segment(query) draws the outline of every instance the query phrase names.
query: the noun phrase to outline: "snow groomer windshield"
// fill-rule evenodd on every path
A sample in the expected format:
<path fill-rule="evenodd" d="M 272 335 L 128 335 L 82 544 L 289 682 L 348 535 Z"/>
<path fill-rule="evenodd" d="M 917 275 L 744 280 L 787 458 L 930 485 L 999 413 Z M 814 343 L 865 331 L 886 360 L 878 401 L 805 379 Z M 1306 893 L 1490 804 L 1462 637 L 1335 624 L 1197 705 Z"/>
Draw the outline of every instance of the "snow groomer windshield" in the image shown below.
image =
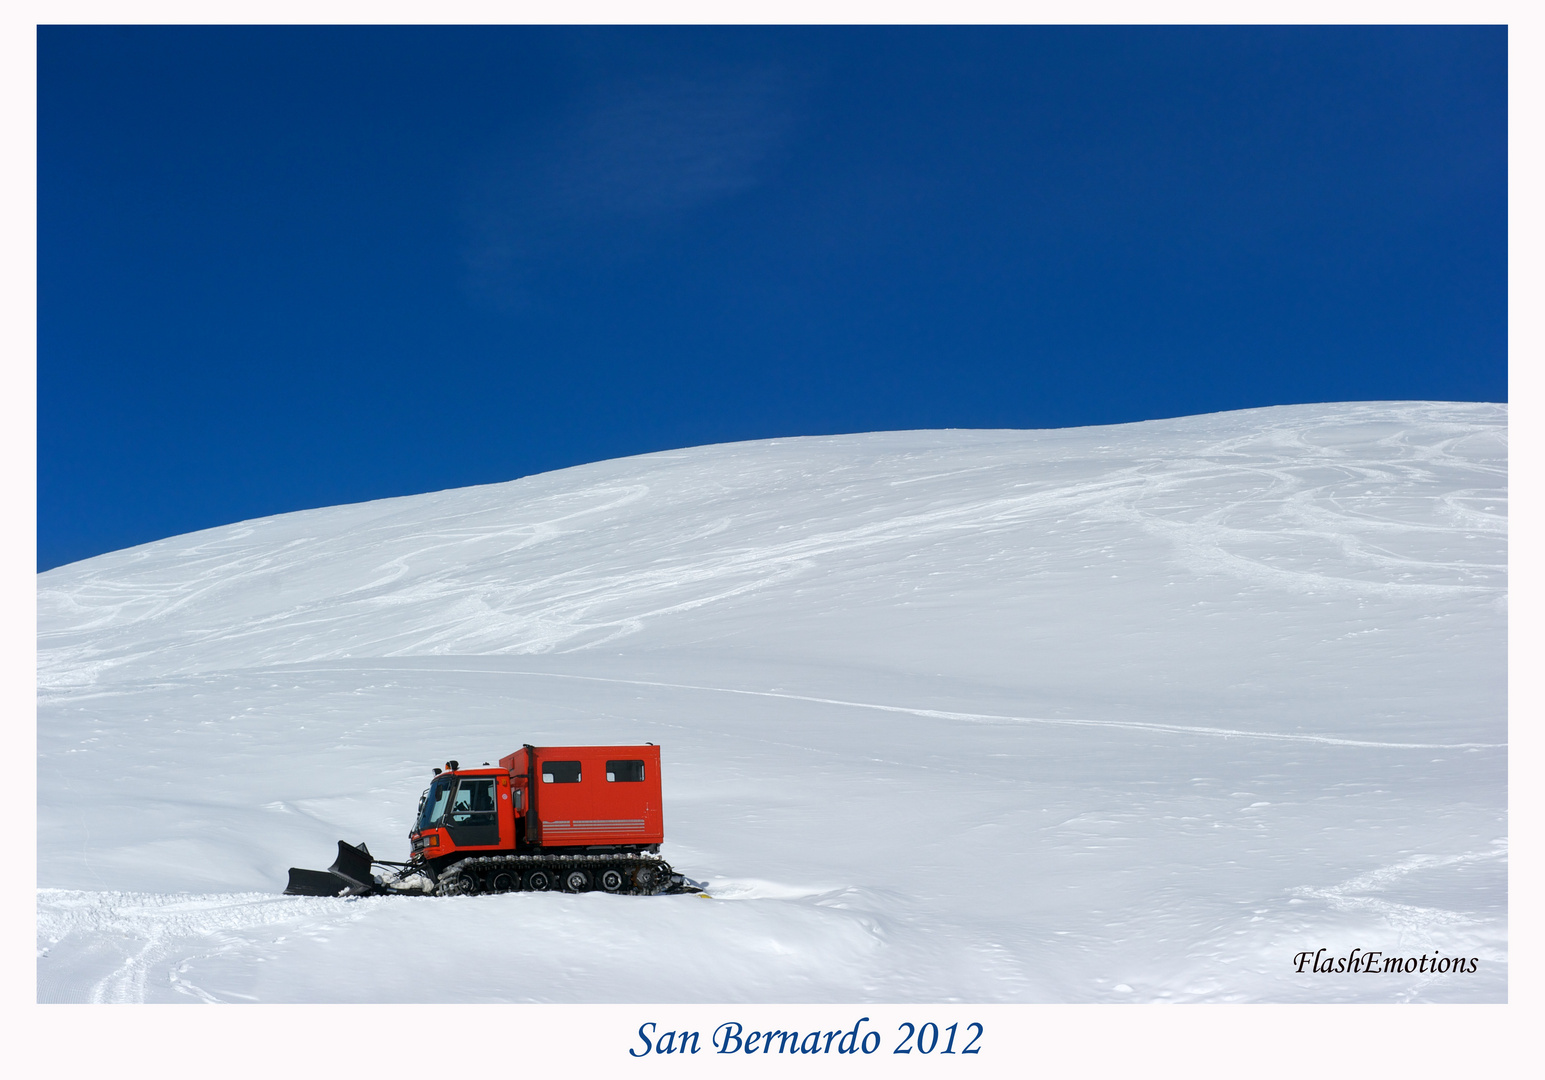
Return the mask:
<path fill-rule="evenodd" d="M 429 788 L 423 801 L 418 827 L 421 830 L 437 826 L 443 818 L 447 805 L 450 792 L 455 780 L 454 776 L 442 776 L 434 781 Z"/>

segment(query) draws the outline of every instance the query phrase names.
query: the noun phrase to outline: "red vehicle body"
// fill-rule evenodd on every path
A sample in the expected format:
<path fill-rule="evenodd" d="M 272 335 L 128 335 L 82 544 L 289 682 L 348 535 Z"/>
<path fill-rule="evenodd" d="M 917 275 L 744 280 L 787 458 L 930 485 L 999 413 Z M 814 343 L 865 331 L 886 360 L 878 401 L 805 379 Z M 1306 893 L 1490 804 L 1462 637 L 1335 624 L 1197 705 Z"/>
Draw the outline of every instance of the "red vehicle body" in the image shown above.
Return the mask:
<path fill-rule="evenodd" d="M 664 838 L 658 746 L 525 747 L 499 760 L 499 768 L 456 769 L 439 774 L 421 799 L 418 819 L 410 836 L 414 855 L 439 868 L 471 855 L 581 851 L 610 853 L 656 851 Z"/>

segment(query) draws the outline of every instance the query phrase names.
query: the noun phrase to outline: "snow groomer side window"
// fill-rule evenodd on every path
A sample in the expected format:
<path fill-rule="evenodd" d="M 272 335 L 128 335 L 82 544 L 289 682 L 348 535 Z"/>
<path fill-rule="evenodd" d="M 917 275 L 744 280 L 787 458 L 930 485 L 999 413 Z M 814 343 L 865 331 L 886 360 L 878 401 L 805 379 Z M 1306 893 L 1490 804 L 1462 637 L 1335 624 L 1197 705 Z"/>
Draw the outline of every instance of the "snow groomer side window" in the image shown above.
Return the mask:
<path fill-rule="evenodd" d="M 461 780 L 457 787 L 450 814 L 450 824 L 454 826 L 477 825 L 490 823 L 496 810 L 494 778 L 471 778 Z"/>
<path fill-rule="evenodd" d="M 641 782 L 645 779 L 644 764 L 643 760 L 611 760 L 606 762 L 606 778 L 608 782 Z"/>
<path fill-rule="evenodd" d="M 448 803 L 448 797 L 454 782 L 454 778 L 446 777 L 433 782 L 421 803 L 422 808 L 419 823 L 420 830 L 437 826 L 441 823 Z"/>
<path fill-rule="evenodd" d="M 577 761 L 548 761 L 542 763 L 542 783 L 579 783 L 581 779 L 581 763 Z"/>

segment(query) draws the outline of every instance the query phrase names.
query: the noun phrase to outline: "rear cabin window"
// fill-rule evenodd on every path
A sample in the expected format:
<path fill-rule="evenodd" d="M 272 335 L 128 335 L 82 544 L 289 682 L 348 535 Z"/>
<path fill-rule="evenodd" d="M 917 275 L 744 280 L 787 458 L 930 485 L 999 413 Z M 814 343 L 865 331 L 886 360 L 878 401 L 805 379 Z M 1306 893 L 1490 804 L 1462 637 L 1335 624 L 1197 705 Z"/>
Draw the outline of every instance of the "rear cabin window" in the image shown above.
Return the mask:
<path fill-rule="evenodd" d="M 549 761 L 541 763 L 543 783 L 579 783 L 581 779 L 581 763 L 577 761 Z"/>
<path fill-rule="evenodd" d="M 606 762 L 606 778 L 608 782 L 641 782 L 645 779 L 644 760 L 612 760 Z"/>

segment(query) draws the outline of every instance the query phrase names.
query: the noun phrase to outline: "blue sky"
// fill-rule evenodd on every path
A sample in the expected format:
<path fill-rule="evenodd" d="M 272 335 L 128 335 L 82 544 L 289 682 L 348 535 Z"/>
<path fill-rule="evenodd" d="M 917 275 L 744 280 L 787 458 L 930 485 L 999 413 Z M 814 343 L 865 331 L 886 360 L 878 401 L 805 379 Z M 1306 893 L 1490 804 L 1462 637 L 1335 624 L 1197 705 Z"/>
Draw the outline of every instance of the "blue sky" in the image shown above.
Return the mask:
<path fill-rule="evenodd" d="M 495 481 L 599 459 L 702 443 L 887 429 L 1103 424 L 1273 404 L 1368 399 L 1506 400 L 1506 30 L 1492 28 L 41 28 L 38 37 L 38 569 L 192 530 L 290 510 Z"/>

